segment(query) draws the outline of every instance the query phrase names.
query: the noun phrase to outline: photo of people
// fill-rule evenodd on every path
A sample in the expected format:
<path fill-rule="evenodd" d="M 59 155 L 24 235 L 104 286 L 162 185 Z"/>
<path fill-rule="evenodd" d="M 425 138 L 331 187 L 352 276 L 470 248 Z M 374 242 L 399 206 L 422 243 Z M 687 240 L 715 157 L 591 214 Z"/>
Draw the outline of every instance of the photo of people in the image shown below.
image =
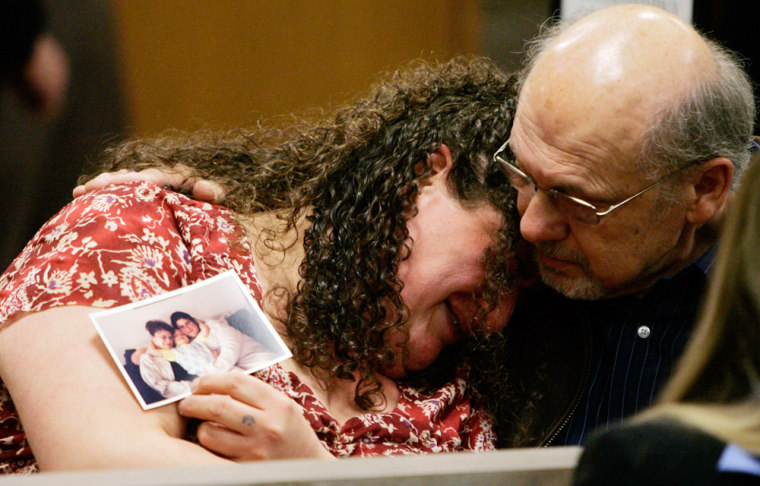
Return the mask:
<path fill-rule="evenodd" d="M 148 409 L 176 401 L 190 394 L 190 384 L 193 379 L 206 374 L 226 371 L 236 368 L 250 373 L 292 356 L 289 351 L 240 280 L 235 272 L 227 272 L 208 280 L 140 302 L 96 313 L 90 316 L 113 358 L 143 408 Z"/>

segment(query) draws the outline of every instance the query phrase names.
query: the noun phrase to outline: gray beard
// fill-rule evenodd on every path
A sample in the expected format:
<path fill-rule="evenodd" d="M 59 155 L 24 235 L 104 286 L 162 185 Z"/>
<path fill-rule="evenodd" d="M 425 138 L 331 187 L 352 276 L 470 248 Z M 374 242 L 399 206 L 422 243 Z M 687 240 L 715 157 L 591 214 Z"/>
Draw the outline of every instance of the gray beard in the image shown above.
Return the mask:
<path fill-rule="evenodd" d="M 539 271 L 541 278 L 544 283 L 558 292 L 571 299 L 586 300 L 597 300 L 603 298 L 610 292 L 595 279 L 588 275 L 575 279 L 569 279 L 558 274 L 551 268 L 539 263 Z"/>
<path fill-rule="evenodd" d="M 549 256 L 574 262 L 580 266 L 582 271 L 582 276 L 574 279 L 568 278 L 551 267 L 543 264 L 537 259 L 539 273 L 543 282 L 550 287 L 569 298 L 584 300 L 595 300 L 604 298 L 610 291 L 596 279 L 592 272 L 589 264 L 583 257 L 554 244 L 543 243 L 536 246 L 538 250 Z"/>

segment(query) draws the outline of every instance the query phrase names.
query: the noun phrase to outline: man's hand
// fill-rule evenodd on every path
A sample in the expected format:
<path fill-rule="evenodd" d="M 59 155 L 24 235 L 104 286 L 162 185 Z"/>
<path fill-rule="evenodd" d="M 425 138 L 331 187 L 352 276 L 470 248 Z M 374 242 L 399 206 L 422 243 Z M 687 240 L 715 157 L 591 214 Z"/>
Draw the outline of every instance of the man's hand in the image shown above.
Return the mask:
<path fill-rule="evenodd" d="M 84 194 L 104 187 L 110 184 L 120 184 L 137 181 L 148 181 L 160 186 L 168 188 L 191 195 L 195 199 L 220 204 L 226 196 L 226 192 L 220 184 L 207 180 L 199 179 L 192 175 L 191 169 L 178 163 L 171 169 L 151 168 L 136 172 L 123 169 L 116 172 L 103 172 L 93 179 L 82 185 L 77 186 L 73 191 L 73 196 L 78 197 Z"/>

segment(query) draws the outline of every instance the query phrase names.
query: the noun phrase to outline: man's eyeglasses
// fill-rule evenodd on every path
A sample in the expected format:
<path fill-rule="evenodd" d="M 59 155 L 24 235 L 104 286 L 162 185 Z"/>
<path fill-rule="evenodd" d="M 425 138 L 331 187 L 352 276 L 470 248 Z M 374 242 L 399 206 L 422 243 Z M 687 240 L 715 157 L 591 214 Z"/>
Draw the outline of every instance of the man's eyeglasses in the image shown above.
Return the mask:
<path fill-rule="evenodd" d="M 494 155 L 493 159 L 501 164 L 503 171 L 511 184 L 517 191 L 530 198 L 540 189 L 546 194 L 552 203 L 565 217 L 585 224 L 592 225 L 598 224 L 601 217 L 606 215 L 657 186 L 674 175 L 703 161 L 695 161 L 687 164 L 669 173 L 660 179 L 631 196 L 602 210 L 597 206 L 589 202 L 553 189 L 546 189 L 539 187 L 533 179 L 508 160 L 504 153 L 508 150 L 508 139 Z"/>

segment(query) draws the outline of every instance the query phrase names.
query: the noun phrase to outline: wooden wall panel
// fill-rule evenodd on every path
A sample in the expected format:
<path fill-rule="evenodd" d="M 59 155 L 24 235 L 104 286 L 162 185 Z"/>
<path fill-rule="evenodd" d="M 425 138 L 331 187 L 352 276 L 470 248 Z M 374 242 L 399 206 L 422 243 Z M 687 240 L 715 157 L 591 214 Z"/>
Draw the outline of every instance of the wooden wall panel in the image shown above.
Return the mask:
<path fill-rule="evenodd" d="M 380 72 L 394 69 L 404 62 L 419 57 L 446 59 L 457 53 L 480 53 L 480 2 L 448 0 L 323 0 L 309 1 L 283 0 L 114 0 L 128 96 L 137 135 L 152 134 L 167 128 L 226 127 L 251 124 L 256 120 L 342 102 L 364 91 Z"/>

